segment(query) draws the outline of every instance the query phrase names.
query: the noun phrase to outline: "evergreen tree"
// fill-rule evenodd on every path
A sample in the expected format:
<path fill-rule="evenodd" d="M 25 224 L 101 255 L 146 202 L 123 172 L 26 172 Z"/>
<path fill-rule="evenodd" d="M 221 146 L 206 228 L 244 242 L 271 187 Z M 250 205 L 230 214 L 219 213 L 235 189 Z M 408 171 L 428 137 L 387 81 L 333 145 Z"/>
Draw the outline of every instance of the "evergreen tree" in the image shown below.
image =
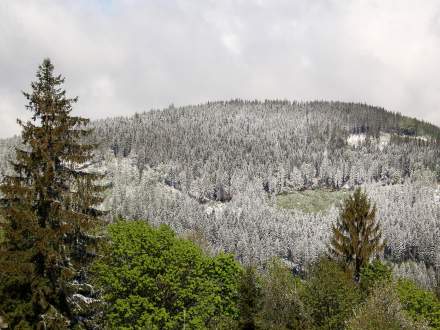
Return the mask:
<path fill-rule="evenodd" d="M 361 268 L 369 262 L 371 257 L 383 249 L 384 245 L 381 238 L 380 224 L 376 220 L 376 206 L 372 205 L 366 193 L 362 192 L 361 188 L 357 188 L 354 193 L 345 200 L 341 208 L 341 212 L 336 224 L 332 229 L 333 234 L 330 245 L 330 252 L 335 256 L 343 259 L 345 263 L 351 267 L 354 272 L 355 280 L 358 282 Z"/>
<path fill-rule="evenodd" d="M 89 235 L 98 223 L 99 212 L 93 206 L 102 202 L 100 193 L 104 188 L 94 183 L 102 176 L 88 172 L 86 168 L 95 146 L 79 142 L 91 132 L 86 127 L 89 120 L 71 115 L 72 107 L 78 98 L 68 98 L 62 86 L 64 78 L 59 75 L 54 75 L 54 67 L 49 59 L 45 59 L 38 69 L 31 93 L 23 93 L 28 102 L 27 108 L 32 114 L 31 120 L 25 123 L 18 121 L 22 128 L 22 147 L 16 148 L 16 157 L 12 164 L 15 174 L 4 177 L 0 189 L 2 194 L 0 212 L 5 221 L 0 225 L 4 232 L 4 239 L 0 252 L 0 311 L 11 328 L 30 328 L 61 329 L 75 326 L 81 318 L 76 315 L 79 304 L 75 299 L 89 302 L 81 291 L 84 287 L 84 267 L 93 255 L 93 236 Z"/>

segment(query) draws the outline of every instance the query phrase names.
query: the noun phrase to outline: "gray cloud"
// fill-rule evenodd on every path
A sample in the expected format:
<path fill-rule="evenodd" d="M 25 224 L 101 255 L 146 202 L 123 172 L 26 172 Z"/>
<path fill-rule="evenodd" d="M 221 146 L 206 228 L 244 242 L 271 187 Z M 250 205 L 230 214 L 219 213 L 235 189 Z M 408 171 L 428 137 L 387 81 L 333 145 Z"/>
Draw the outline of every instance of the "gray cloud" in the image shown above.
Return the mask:
<path fill-rule="evenodd" d="M 322 99 L 365 102 L 440 124 L 440 65 L 440 2 L 428 0 L 416 3 L 408 0 L 360 0 L 356 1 L 342 0 L 291 1 L 275 0 L 226 0 L 86 1 L 48 1 L 3 0 L 0 4 L 0 138 L 20 132 L 15 122 L 17 117 L 26 118 L 21 90 L 27 90 L 37 67 L 44 57 L 51 57 L 58 71 L 66 76 L 66 88 L 71 95 L 78 95 L 77 113 L 93 118 L 124 115 L 174 104 L 181 105 L 221 99 L 242 98 Z"/>

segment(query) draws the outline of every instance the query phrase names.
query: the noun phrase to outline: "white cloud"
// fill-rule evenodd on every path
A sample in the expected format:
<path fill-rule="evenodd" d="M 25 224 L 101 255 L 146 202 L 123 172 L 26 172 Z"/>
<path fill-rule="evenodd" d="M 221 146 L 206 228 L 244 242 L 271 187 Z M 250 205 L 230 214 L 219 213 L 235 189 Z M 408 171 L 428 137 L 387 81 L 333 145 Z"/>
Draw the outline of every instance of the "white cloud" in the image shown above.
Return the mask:
<path fill-rule="evenodd" d="M 15 108 L 15 105 L 8 101 L 9 97 L 0 98 L 0 133 L 1 131 L 0 137 L 8 137 L 17 134 L 17 129 L 18 125 L 16 123 L 17 112 Z"/>
<path fill-rule="evenodd" d="M 222 34 L 221 40 L 225 47 L 232 53 L 238 55 L 241 53 L 241 49 L 240 44 L 238 37 L 234 34 L 224 34 L 223 36 Z"/>
<path fill-rule="evenodd" d="M 27 89 L 38 65 L 46 55 L 51 57 L 58 71 L 67 77 L 66 88 L 71 95 L 78 95 L 77 113 L 94 118 L 128 114 L 171 104 L 192 104 L 214 99 L 251 98 L 325 99 L 367 102 L 440 124 L 440 65 L 440 2 L 429 0 L 418 3 L 407 0 L 366 0 L 348 1 L 322 0 L 312 1 L 264 0 L 216 1 L 212 0 L 122 1 L 48 1 L 2 0 L 0 6 L 0 137 L 19 132 L 14 118 L 26 116 L 19 90 Z"/>

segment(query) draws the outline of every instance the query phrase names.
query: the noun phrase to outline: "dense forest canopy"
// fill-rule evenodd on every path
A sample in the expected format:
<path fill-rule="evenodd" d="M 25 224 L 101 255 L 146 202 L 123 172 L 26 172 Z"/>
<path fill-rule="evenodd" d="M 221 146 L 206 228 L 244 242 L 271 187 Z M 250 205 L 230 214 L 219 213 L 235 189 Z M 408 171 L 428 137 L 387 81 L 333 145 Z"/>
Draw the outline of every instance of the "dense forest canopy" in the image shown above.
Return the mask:
<path fill-rule="evenodd" d="M 311 186 L 316 178 L 321 185 L 338 188 L 349 182 L 353 184 L 407 178 L 420 169 L 436 170 L 439 150 L 437 146 L 440 135 L 440 130 L 432 125 L 375 107 L 365 105 L 335 102 L 310 102 L 302 103 L 283 101 L 238 101 L 218 102 L 179 108 L 171 106 L 167 109 L 137 114 L 133 117 L 108 119 L 94 122 L 95 129 L 105 148 L 111 148 L 115 155 L 126 157 L 131 154 L 137 156 L 137 165 L 140 170 L 146 165 L 153 167 L 168 163 L 172 172 L 168 178 L 173 185 L 187 190 L 192 183 L 202 186 L 202 198 L 226 198 L 217 190 L 230 191 L 234 174 L 264 178 L 268 190 L 281 189 L 273 181 L 274 176 L 281 180 L 281 187 L 290 184 L 301 188 Z M 350 148 L 349 138 L 354 135 L 367 141 L 361 148 Z"/>

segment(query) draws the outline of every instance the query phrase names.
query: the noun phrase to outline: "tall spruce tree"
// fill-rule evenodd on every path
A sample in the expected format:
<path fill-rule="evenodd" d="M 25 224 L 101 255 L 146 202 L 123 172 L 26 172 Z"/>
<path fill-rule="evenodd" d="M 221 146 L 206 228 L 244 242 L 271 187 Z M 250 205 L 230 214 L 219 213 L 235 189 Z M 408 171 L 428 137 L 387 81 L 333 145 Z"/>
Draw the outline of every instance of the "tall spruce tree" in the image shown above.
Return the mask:
<path fill-rule="evenodd" d="M 359 277 L 362 267 L 366 265 L 372 257 L 383 249 L 384 245 L 381 236 L 380 224 L 376 220 L 376 206 L 372 205 L 366 193 L 362 192 L 361 188 L 357 188 L 353 194 L 346 199 L 341 207 L 341 212 L 336 224 L 332 228 L 333 236 L 332 236 L 329 249 L 332 255 L 342 259 L 347 265 L 351 267 L 354 273 L 355 280 L 359 282 Z"/>
<path fill-rule="evenodd" d="M 0 313 L 11 328 L 61 329 L 75 327 L 81 318 L 76 313 L 74 305 L 79 306 L 74 297 L 87 301 L 84 292 L 79 292 L 84 276 L 84 268 L 93 256 L 93 241 L 92 230 L 97 226 L 100 212 L 93 207 L 102 202 L 101 193 L 104 188 L 94 182 L 103 176 L 92 173 L 85 168 L 93 156 L 94 145 L 80 142 L 91 132 L 86 127 L 89 120 L 71 115 L 72 107 L 78 98 L 68 98 L 63 88 L 64 78 L 59 75 L 54 75 L 54 67 L 49 59 L 45 59 L 38 69 L 31 93 L 23 93 L 28 102 L 26 107 L 32 114 L 31 120 L 24 122 L 17 120 L 22 127 L 22 146 L 16 149 L 15 161 L 11 162 L 16 174 L 5 177 L 0 187 L 1 195 L 0 213 L 4 220 L 1 226 L 4 232 L 4 240 L 0 249 Z"/>

